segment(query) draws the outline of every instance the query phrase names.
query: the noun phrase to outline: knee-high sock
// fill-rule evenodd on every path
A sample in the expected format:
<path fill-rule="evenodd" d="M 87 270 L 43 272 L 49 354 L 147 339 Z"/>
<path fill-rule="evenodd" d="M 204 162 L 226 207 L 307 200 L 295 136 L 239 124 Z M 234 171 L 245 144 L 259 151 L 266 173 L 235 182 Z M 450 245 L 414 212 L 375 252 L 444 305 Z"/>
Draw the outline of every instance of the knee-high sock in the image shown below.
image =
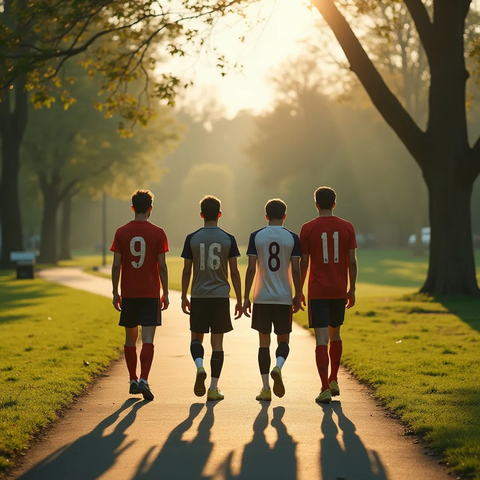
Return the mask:
<path fill-rule="evenodd" d="M 284 342 L 280 342 L 276 350 L 276 359 L 277 357 L 276 365 L 277 367 L 282 368 L 289 354 L 289 347 L 288 343 Z"/>
<path fill-rule="evenodd" d="M 342 340 L 336 340 L 330 342 L 330 351 L 329 349 L 330 360 L 331 372 L 329 378 L 329 382 L 333 380 L 337 381 L 338 372 L 340 364 L 342 353 L 343 347 Z"/>
<path fill-rule="evenodd" d="M 203 367 L 204 348 L 202 344 L 199 340 L 192 340 L 191 342 L 190 349 L 192 357 L 197 367 L 198 368 Z"/>
<path fill-rule="evenodd" d="M 268 347 L 260 347 L 258 353 L 258 362 L 263 384 L 263 389 L 266 390 L 270 389 L 269 382 L 269 374 L 271 363 L 270 351 Z"/>
<path fill-rule="evenodd" d="M 148 380 L 149 371 L 150 371 L 154 355 L 154 343 L 144 343 L 141 352 L 140 356 L 141 368 L 141 373 L 140 377 L 144 380 Z"/>
<path fill-rule="evenodd" d="M 137 363 L 137 354 L 135 346 L 131 347 L 124 345 L 124 354 L 126 363 L 130 378 L 130 380 L 139 380 L 136 373 Z"/>
<path fill-rule="evenodd" d="M 322 391 L 323 391 L 329 388 L 328 375 L 329 360 L 328 349 L 327 345 L 318 345 L 316 348 L 316 361 L 317 367 L 320 377 L 322 384 Z"/>
<path fill-rule="evenodd" d="M 211 358 L 211 383 L 210 390 L 216 390 L 223 365 L 224 359 L 224 351 L 213 351 Z"/>

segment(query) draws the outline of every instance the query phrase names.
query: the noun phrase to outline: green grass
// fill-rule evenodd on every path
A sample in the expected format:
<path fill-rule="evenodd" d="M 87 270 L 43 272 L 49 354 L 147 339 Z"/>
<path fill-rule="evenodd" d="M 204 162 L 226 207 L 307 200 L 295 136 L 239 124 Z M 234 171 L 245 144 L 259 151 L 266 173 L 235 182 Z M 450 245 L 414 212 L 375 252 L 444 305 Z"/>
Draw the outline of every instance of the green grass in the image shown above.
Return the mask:
<path fill-rule="evenodd" d="M 0 352 L 0 457 L 0 472 L 10 466 L 12 457 L 29 445 L 35 434 L 55 420 L 60 409 L 71 403 L 74 397 L 82 392 L 86 385 L 114 359 L 118 357 L 123 333 L 117 326 L 118 316 L 109 303 L 101 297 L 59 286 L 40 280 L 14 280 L 12 275 L 5 271 L 0 273 Z M 84 361 L 89 362 L 89 366 L 84 366 Z"/>
<path fill-rule="evenodd" d="M 353 372 L 359 380 L 375 388 L 377 397 L 394 412 L 416 433 L 424 436 L 429 444 L 443 454 L 455 473 L 480 478 L 480 301 L 472 299 L 445 299 L 439 302 L 420 295 L 409 295 L 402 297 L 391 298 L 359 297 L 355 308 L 348 311 L 342 335 L 344 342 L 343 364 Z M 297 322 L 305 326 L 308 322 L 306 312 L 300 312 L 296 317 Z"/>

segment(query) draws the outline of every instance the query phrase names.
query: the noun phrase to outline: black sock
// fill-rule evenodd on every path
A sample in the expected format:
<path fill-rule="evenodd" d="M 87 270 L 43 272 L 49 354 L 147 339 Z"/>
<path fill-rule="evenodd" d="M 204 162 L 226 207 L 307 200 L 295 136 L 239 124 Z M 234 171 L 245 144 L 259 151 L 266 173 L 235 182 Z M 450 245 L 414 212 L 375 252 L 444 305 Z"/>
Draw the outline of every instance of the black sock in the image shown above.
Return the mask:
<path fill-rule="evenodd" d="M 192 357 L 194 361 L 198 358 L 204 358 L 204 348 L 202 344 L 199 340 L 192 340 L 191 342 L 190 349 Z"/>
<path fill-rule="evenodd" d="M 270 369 L 271 364 L 270 351 L 268 347 L 260 347 L 258 353 L 258 361 L 261 375 L 266 374 L 268 374 Z"/>
<path fill-rule="evenodd" d="M 220 376 L 223 365 L 224 359 L 224 352 L 222 351 L 214 351 L 212 352 L 211 361 L 211 377 L 214 378 L 219 378 Z"/>
<path fill-rule="evenodd" d="M 281 357 L 285 359 L 286 360 L 289 354 L 289 347 L 288 343 L 284 342 L 281 342 L 278 346 L 276 350 L 276 357 Z"/>

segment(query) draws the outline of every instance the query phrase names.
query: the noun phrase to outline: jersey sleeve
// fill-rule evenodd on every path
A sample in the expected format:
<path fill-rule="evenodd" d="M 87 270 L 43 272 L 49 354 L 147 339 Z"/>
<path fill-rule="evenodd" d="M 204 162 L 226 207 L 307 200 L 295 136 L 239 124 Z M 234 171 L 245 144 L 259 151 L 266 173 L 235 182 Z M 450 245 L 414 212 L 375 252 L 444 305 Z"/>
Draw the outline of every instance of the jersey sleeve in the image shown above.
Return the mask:
<path fill-rule="evenodd" d="M 294 239 L 294 244 L 293 249 L 291 255 L 292 259 L 294 257 L 300 258 L 302 253 L 301 246 L 301 244 L 298 235 L 292 232 L 292 235 Z"/>
<path fill-rule="evenodd" d="M 255 232 L 250 235 L 249 242 L 247 250 L 247 256 L 258 256 L 258 255 L 255 242 L 255 236 L 256 238 Z"/>
<path fill-rule="evenodd" d="M 181 257 L 185 259 L 192 260 L 193 260 L 193 253 L 191 247 L 191 242 L 192 234 L 191 234 L 186 237 L 182 253 L 181 252 Z"/>
<path fill-rule="evenodd" d="M 235 237 L 232 235 L 228 234 L 230 238 L 231 242 L 231 245 L 229 253 L 229 258 L 233 258 L 241 256 L 240 252 L 239 251 Z"/>
<path fill-rule="evenodd" d="M 121 254 L 122 253 L 120 240 L 119 237 L 119 231 L 117 230 L 115 234 L 114 239 L 112 245 L 110 249 L 112 252 Z"/>
<path fill-rule="evenodd" d="M 300 238 L 301 254 L 304 255 L 309 255 L 310 251 L 308 241 L 308 234 L 306 225 L 303 225 L 301 230 L 300 233 Z"/>
<path fill-rule="evenodd" d="M 349 250 L 358 248 L 357 247 L 355 231 L 353 225 L 350 225 L 350 230 L 351 236 L 349 242 L 348 248 Z"/>
<path fill-rule="evenodd" d="M 157 243 L 157 255 L 165 253 L 169 251 L 169 249 L 167 237 L 164 231 L 162 230 L 161 230 Z"/>

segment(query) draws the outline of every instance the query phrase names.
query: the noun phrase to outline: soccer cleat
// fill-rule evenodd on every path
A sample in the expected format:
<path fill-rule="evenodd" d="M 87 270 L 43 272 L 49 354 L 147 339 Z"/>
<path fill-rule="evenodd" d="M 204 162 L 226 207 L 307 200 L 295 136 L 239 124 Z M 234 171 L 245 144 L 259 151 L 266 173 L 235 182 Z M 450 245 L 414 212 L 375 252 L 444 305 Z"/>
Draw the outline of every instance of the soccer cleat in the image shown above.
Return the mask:
<path fill-rule="evenodd" d="M 207 401 L 215 401 L 222 400 L 224 399 L 224 395 L 218 388 L 215 390 L 211 390 L 209 387 L 207 395 Z"/>
<path fill-rule="evenodd" d="M 341 395 L 340 394 L 340 390 L 337 381 L 333 380 L 329 383 L 329 388 L 331 392 L 332 397 Z"/>
<path fill-rule="evenodd" d="M 130 384 L 129 393 L 130 394 L 134 395 L 139 393 L 138 390 L 138 384 L 137 380 L 130 380 Z"/>
<path fill-rule="evenodd" d="M 205 395 L 206 391 L 205 384 L 205 380 L 207 376 L 205 369 L 203 367 L 199 367 L 197 370 L 196 378 L 194 386 L 194 394 L 199 397 Z"/>
<path fill-rule="evenodd" d="M 149 387 L 148 383 L 143 380 L 140 380 L 138 384 L 137 391 L 137 393 L 142 394 L 144 398 L 144 400 L 148 400 L 150 401 L 154 399 L 154 396 Z"/>
<path fill-rule="evenodd" d="M 261 401 L 271 401 L 271 389 L 262 389 L 260 393 L 256 396 L 256 400 Z"/>
<path fill-rule="evenodd" d="M 318 403 L 330 403 L 332 395 L 330 389 L 326 389 L 317 396 L 315 400 Z"/>
<path fill-rule="evenodd" d="M 285 388 L 283 383 L 282 376 L 280 368 L 276 366 L 277 367 L 274 367 L 270 374 L 274 382 L 273 387 L 273 391 L 276 396 L 280 397 L 280 398 L 284 396 L 285 392 Z"/>

